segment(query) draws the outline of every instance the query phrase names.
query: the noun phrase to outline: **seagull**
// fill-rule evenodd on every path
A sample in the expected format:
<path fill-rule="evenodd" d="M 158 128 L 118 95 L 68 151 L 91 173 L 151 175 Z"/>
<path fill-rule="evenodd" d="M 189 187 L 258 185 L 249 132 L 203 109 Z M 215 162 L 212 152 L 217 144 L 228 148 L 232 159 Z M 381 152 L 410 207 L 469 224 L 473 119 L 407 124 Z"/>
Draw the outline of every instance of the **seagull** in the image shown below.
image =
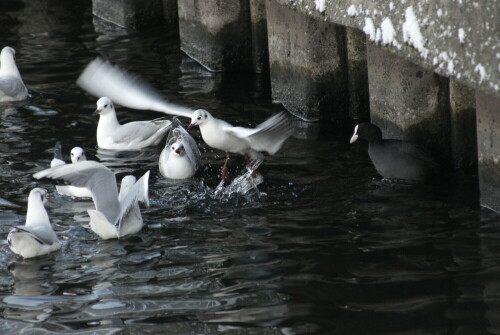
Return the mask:
<path fill-rule="evenodd" d="M 77 84 L 90 93 L 96 95 L 104 94 L 121 104 L 130 108 L 145 110 L 151 110 L 168 114 L 189 118 L 191 123 L 189 128 L 198 125 L 203 139 L 209 146 L 226 152 L 226 159 L 222 173 L 223 181 L 227 176 L 227 164 L 231 153 L 238 153 L 243 155 L 249 167 L 254 171 L 263 159 L 262 150 L 274 155 L 279 150 L 286 139 L 293 133 L 286 113 L 282 112 L 270 118 L 254 128 L 235 127 L 228 123 L 212 116 L 208 111 L 200 109 L 194 111 L 190 109 L 172 104 L 166 101 L 152 88 L 138 78 L 115 66 L 98 58 L 89 63 L 78 79 Z"/>
<path fill-rule="evenodd" d="M 31 258 L 47 254 L 60 249 L 61 244 L 56 234 L 52 228 L 48 215 L 44 206 L 46 201 L 47 191 L 42 188 L 35 188 L 29 193 L 26 221 L 25 226 L 19 226 L 12 228 L 7 237 L 8 244 L 12 252 L 25 258 Z"/>
<path fill-rule="evenodd" d="M 164 136 L 169 130 L 171 125 L 171 121 L 162 118 L 149 121 L 137 121 L 131 122 L 121 125 L 118 121 L 113 103 L 110 98 L 102 97 L 97 102 L 97 108 L 94 112 L 100 115 L 97 130 L 97 142 L 99 147 L 103 149 L 116 150 L 138 150 L 142 148 L 159 144 Z"/>
<path fill-rule="evenodd" d="M 243 156 L 250 170 L 256 171 L 256 169 L 264 159 L 263 151 L 272 154 L 277 153 L 285 141 L 292 133 L 292 129 L 290 126 L 288 116 L 283 112 L 277 114 L 268 119 L 254 128 L 235 127 L 223 120 L 215 118 L 207 110 L 199 109 L 193 113 L 188 129 L 195 126 L 199 126 L 202 137 L 206 144 L 213 148 L 226 152 L 226 159 L 222 171 L 222 180 L 226 179 L 228 175 L 227 170 L 227 164 L 230 158 L 230 153 L 237 153 Z"/>
<path fill-rule="evenodd" d="M 172 129 L 165 146 L 160 155 L 159 162 L 159 169 L 161 174 L 167 178 L 176 179 L 185 179 L 193 177 L 200 165 L 201 157 L 201 153 L 195 141 L 187 131 L 182 126 L 179 120 L 175 116 L 172 122 Z"/>
<path fill-rule="evenodd" d="M 92 198 L 92 195 L 89 189 L 80 187 L 76 187 L 71 185 L 57 185 L 56 189 L 59 194 L 77 198 Z M 54 157 L 51 162 L 50 166 L 53 167 L 67 164 L 63 159 L 62 154 L 62 147 L 60 142 L 57 142 L 54 149 Z M 74 147 L 71 151 L 71 162 L 74 163 L 81 161 L 86 161 L 86 156 L 84 150 L 80 147 Z"/>
<path fill-rule="evenodd" d="M 28 91 L 22 79 L 15 62 L 15 50 L 9 46 L 3 48 L 0 54 L 0 102 L 9 102 L 26 100 L 28 96 Z"/>
<path fill-rule="evenodd" d="M 142 229 L 143 222 L 137 202 L 142 202 L 149 206 L 148 189 L 149 171 L 144 174 L 137 182 L 133 176 L 124 176 L 119 195 L 115 177 L 112 171 L 100 163 L 88 160 L 75 163 L 58 166 L 35 173 L 33 177 L 37 179 L 45 178 L 54 179 L 62 179 L 74 186 L 85 187 L 91 191 L 96 210 L 88 210 L 91 230 L 103 239 L 119 238 L 136 233 Z"/>

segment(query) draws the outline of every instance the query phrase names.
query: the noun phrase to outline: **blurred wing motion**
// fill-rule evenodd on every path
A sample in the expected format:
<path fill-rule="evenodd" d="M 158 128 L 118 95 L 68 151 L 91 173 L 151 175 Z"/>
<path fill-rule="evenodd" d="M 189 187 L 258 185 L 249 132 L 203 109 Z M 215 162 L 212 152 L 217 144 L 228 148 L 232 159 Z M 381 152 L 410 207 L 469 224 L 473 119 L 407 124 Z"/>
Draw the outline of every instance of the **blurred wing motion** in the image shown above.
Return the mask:
<path fill-rule="evenodd" d="M 292 135 L 293 130 L 288 116 L 285 112 L 281 112 L 268 119 L 254 128 L 234 127 L 228 127 L 223 130 L 237 137 L 246 141 L 251 148 L 257 151 L 264 151 L 274 155 L 279 150 L 286 139 Z"/>
<path fill-rule="evenodd" d="M 89 63 L 80 76 L 77 81 L 78 85 L 90 93 L 98 97 L 106 96 L 120 105 L 135 109 L 144 110 L 150 110 L 190 118 L 193 110 L 167 102 L 151 87 L 136 76 L 130 74 L 118 67 L 97 57 L 95 60 Z"/>

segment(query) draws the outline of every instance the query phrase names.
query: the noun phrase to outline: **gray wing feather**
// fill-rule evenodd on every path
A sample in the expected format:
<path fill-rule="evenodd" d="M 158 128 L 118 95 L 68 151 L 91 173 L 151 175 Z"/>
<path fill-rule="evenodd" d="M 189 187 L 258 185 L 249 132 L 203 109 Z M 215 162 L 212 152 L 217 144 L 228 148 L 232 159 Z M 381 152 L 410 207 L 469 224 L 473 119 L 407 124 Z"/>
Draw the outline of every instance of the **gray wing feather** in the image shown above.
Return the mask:
<path fill-rule="evenodd" d="M 172 139 L 181 140 L 185 149 L 186 155 L 195 168 L 197 170 L 201 163 L 201 153 L 197 144 L 193 137 L 192 137 L 182 125 L 180 121 L 175 117 L 172 120 L 172 129 L 167 140 L 168 145 Z"/>
<path fill-rule="evenodd" d="M 113 141 L 118 143 L 123 142 L 128 143 L 132 141 L 136 141 L 138 139 L 146 140 L 150 138 L 158 132 L 161 131 L 161 134 L 157 135 L 165 134 L 170 128 L 171 121 L 167 120 L 153 120 L 151 121 L 137 121 L 131 122 L 124 124 L 113 133 L 112 136 Z"/>
<path fill-rule="evenodd" d="M 21 79 L 13 76 L 6 76 L 4 77 L 0 77 L 0 97 L 3 93 L 3 95 L 13 97 L 20 97 L 18 98 L 26 97 L 28 92 L 24 84 Z"/>
<path fill-rule="evenodd" d="M 149 206 L 148 188 L 150 171 L 148 171 L 132 186 L 123 198 L 120 204 L 120 211 L 117 224 L 119 232 L 125 229 L 122 225 L 123 220 L 130 211 L 134 209 L 138 202 L 142 202 Z"/>
<path fill-rule="evenodd" d="M 58 240 L 57 236 L 53 230 L 51 229 L 44 229 L 44 227 L 33 227 L 21 226 L 17 226 L 13 228 L 13 231 L 24 232 L 31 234 L 33 237 L 43 244 L 52 245 L 52 244 L 57 242 Z"/>
<path fill-rule="evenodd" d="M 246 140 L 250 147 L 257 151 L 265 151 L 271 154 L 275 154 L 281 147 L 284 142 L 293 132 L 289 117 L 285 112 L 281 112 L 268 119 L 254 128 L 234 127 L 228 127 L 224 129 L 228 132 L 239 138 Z"/>
<path fill-rule="evenodd" d="M 45 178 L 54 179 L 61 179 L 74 186 L 88 188 L 92 194 L 93 199 L 97 210 L 103 213 L 110 222 L 115 222 L 120 209 L 117 186 L 115 176 L 112 171 L 98 162 L 88 160 L 70 164 L 58 166 L 35 173 L 33 177 L 37 179 Z"/>

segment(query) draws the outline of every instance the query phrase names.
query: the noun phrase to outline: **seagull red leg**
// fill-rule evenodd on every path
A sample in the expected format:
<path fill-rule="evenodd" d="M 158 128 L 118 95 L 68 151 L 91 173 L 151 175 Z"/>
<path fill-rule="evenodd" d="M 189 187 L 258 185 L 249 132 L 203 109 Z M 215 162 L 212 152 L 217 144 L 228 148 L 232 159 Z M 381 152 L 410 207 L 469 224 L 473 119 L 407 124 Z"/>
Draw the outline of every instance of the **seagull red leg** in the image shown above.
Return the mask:
<path fill-rule="evenodd" d="M 230 153 L 228 152 L 226 152 L 226 159 L 222 170 L 221 179 L 224 180 L 228 177 L 227 166 L 228 162 L 230 158 Z"/>
<path fill-rule="evenodd" d="M 260 173 L 256 168 L 255 170 L 248 155 L 245 154 L 243 157 L 246 162 L 248 167 L 249 167 L 252 172 L 252 177 L 254 177 L 258 174 Z"/>

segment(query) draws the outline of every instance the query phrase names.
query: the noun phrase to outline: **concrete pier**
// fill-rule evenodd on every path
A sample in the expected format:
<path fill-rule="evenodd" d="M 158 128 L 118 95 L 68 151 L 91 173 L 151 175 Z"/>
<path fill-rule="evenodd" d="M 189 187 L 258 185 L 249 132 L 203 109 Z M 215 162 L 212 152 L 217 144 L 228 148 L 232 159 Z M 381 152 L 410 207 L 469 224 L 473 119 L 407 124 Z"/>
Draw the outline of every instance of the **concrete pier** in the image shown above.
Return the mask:
<path fill-rule="evenodd" d="M 181 49 L 187 54 L 211 71 L 243 71 L 252 69 L 252 32 L 250 20 L 250 8 L 248 0 L 209 1 L 205 0 L 187 0 L 178 2 L 179 28 L 181 43 Z"/>
<path fill-rule="evenodd" d="M 481 204 L 487 207 L 500 212 L 500 99 L 480 92 L 476 92 L 477 131 L 479 182 L 481 198 Z"/>
<path fill-rule="evenodd" d="M 273 99 L 281 103 L 293 114 L 305 120 L 314 121 L 321 119 L 346 118 L 348 95 L 345 38 L 345 31 L 343 27 L 327 22 L 316 20 L 302 13 L 281 5 L 274 1 L 267 1 L 268 38 L 271 82 Z"/>
<path fill-rule="evenodd" d="M 385 138 L 395 138 L 407 140 L 423 145 L 431 151 L 439 160 L 441 165 L 448 166 L 451 153 L 449 142 L 450 135 L 449 124 L 448 85 L 448 80 L 415 64 L 394 55 L 369 42 L 367 46 L 367 58 L 369 83 L 371 120 L 381 128 Z"/>
<path fill-rule="evenodd" d="M 163 20 L 163 1 L 167 4 L 174 2 L 171 0 L 151 0 L 146 1 L 132 0 L 92 0 L 92 7 L 93 15 L 100 19 L 108 22 L 130 31 L 134 31 L 148 25 L 156 24 Z"/>

